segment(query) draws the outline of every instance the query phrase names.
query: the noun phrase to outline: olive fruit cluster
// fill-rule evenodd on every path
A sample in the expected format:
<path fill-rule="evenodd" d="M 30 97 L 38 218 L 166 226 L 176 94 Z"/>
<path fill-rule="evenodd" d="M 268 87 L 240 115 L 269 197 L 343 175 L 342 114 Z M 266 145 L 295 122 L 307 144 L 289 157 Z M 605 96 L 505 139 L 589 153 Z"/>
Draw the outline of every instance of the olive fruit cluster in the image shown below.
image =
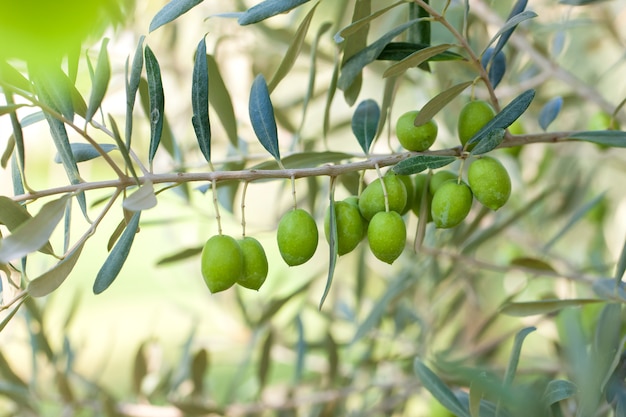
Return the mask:
<path fill-rule="evenodd" d="M 433 175 L 431 179 L 428 196 L 430 197 L 430 212 L 435 225 L 439 228 L 451 228 L 461 223 L 469 213 L 474 198 L 486 207 L 492 210 L 499 210 L 508 200 L 511 193 L 511 182 L 510 177 L 504 166 L 495 158 L 488 156 L 483 156 L 474 160 L 470 163 L 466 183 L 458 177 L 444 179 L 454 174 L 448 171 L 441 171 Z"/>
<path fill-rule="evenodd" d="M 201 271 L 205 282 L 211 293 L 223 291 L 237 284 L 250 289 L 258 290 L 264 282 L 268 273 L 268 264 L 267 257 L 262 245 L 257 239 L 250 237 L 244 237 L 238 240 L 228 235 L 218 234 L 208 239 L 203 248 L 201 255 Z"/>

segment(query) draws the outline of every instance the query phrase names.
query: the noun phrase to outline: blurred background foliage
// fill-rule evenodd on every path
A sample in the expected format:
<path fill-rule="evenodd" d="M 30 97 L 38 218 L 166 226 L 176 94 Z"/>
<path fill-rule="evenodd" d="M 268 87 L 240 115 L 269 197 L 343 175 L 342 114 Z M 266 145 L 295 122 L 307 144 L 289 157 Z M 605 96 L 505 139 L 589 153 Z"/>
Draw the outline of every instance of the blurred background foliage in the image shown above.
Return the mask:
<path fill-rule="evenodd" d="M 319 308 L 328 272 L 328 244 L 322 239 L 313 261 L 292 269 L 283 264 L 274 240 L 278 217 L 292 206 L 290 184 L 284 179 L 252 182 L 246 189 L 246 233 L 262 241 L 270 262 L 270 276 L 258 293 L 237 287 L 211 296 L 200 276 L 199 249 L 217 229 L 210 185 L 191 182 L 159 194 L 157 208 L 144 211 L 132 251 L 118 279 L 104 294 L 94 295 L 90 289 L 124 213 L 117 206 L 103 219 L 66 282 L 46 298 L 25 298 L 19 309 L 4 308 L 0 345 L 0 416 L 184 416 L 188 415 L 271 416 L 522 416 L 626 416 L 623 348 L 624 256 L 626 159 L 623 150 L 578 140 L 493 150 L 513 178 L 511 202 L 495 213 L 475 205 L 465 223 L 449 231 L 420 226 L 414 214 L 406 215 L 409 240 L 402 256 L 391 266 L 376 260 L 363 243 L 353 252 L 338 259 L 329 296 Z M 123 126 L 126 108 L 124 67 L 142 40 L 154 53 L 162 71 L 166 118 L 161 148 L 154 159 L 154 172 L 208 172 L 191 124 L 191 85 L 195 48 L 205 34 L 210 71 L 223 77 L 223 90 L 211 84 L 212 164 L 219 170 L 238 170 L 272 160 L 256 139 L 248 118 L 248 96 L 254 77 L 263 73 L 270 85 L 283 159 L 295 153 L 294 167 L 309 167 L 315 152 L 331 150 L 363 158 L 349 125 L 357 103 L 366 99 L 389 103 L 387 119 L 371 153 L 379 156 L 400 150 L 390 122 L 406 111 L 420 108 L 451 85 L 476 78 L 476 69 L 464 59 L 428 63 L 428 68 L 411 68 L 400 77 L 382 77 L 392 63 L 380 59 L 366 66 L 356 87 L 333 90 L 334 65 L 407 21 L 412 6 L 407 1 L 372 20 L 367 36 L 358 36 L 349 47 L 334 36 L 353 21 L 392 4 L 367 0 L 311 2 L 261 22 L 243 26 L 229 13 L 247 10 L 253 2 L 201 2 L 175 20 L 149 32 L 149 27 L 165 2 L 138 0 L 124 7 L 124 18 L 105 32 L 112 75 L 101 107 Z M 505 46 L 506 72 L 495 92 L 502 107 L 527 89 L 536 89 L 536 98 L 520 119 L 521 137 L 543 132 L 540 115 L 555 97 L 563 100 L 547 132 L 603 130 L 626 122 L 621 106 L 626 90 L 624 52 L 626 2 L 618 0 L 575 5 L 571 1 L 541 0 L 527 4 L 538 16 L 523 22 Z M 473 1 L 431 1 L 434 10 L 446 10 L 445 20 L 466 36 L 473 50 L 479 55 L 510 14 L 514 1 Z M 63 166 L 53 161 L 55 151 L 43 122 L 24 128 L 28 185 L 38 191 L 66 184 Z M 455 120 L 470 95 L 488 100 L 488 91 L 480 82 L 446 105 L 435 117 L 440 129 L 434 150 L 458 147 Z M 227 181 L 217 188 L 224 231 L 235 236 L 241 234 L 242 188 L 239 181 Z M 7 307 L 30 276 L 37 277 L 57 261 L 38 252 L 9 277 L 2 275 L 2 303 Z M 328 205 L 328 176 L 296 180 L 298 202 L 321 220 Z M 132 150 L 146 161 L 150 144 L 147 84 L 142 84 L 134 115 Z M 101 41 L 87 40 L 76 71 L 75 88 L 87 98 L 92 87 L 90 68 L 97 61 Z M 111 169 L 100 158 L 80 164 L 82 179 L 88 183 L 111 179 Z M 307 18 L 311 18 L 298 54 L 277 85 L 272 80 Z M 339 177 L 335 200 L 356 193 L 359 177 L 354 173 Z M 431 44 L 459 43 L 442 24 L 431 24 Z M 109 189 L 88 191 L 89 212 L 95 212 L 112 196 Z M 14 195 L 11 166 L 3 163 L 1 194 Z M 5 115 L 0 120 L 3 147 L 10 143 L 11 123 Z M 114 143 L 111 137 L 93 128 L 90 132 L 98 142 Z M 78 235 L 86 229 L 84 219 L 73 219 L 71 227 Z M 64 235 L 57 230 L 50 242 L 62 248 Z M 26 75 L 23 61 L 9 61 Z M 103 113 L 93 118 L 110 127 Z M 347 162 L 344 157 L 314 164 Z M 123 166 L 122 156 L 112 153 L 113 160 Z M 35 112 L 23 107 L 20 118 Z M 81 136 L 70 131 L 72 142 Z M 365 180 L 376 178 L 370 169 Z"/>

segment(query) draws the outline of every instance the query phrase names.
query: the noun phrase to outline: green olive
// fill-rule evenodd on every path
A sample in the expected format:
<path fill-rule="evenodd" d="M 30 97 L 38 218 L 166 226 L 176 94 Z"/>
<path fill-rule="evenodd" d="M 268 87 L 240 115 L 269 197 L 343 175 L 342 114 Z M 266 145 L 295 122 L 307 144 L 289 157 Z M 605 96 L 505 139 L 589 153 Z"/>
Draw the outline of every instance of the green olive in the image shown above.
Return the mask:
<path fill-rule="evenodd" d="M 473 161 L 470 165 L 468 171 L 468 183 L 476 199 L 485 206 L 493 210 L 497 210 L 507 202 L 511 193 L 511 180 L 504 166 L 496 159 L 487 155 Z"/>
<path fill-rule="evenodd" d="M 406 244 L 406 227 L 404 221 L 398 212 L 392 211 L 387 212 L 383 211 L 375 214 L 368 226 L 367 232 L 369 245 L 371 251 L 375 257 L 384 262 L 391 264 L 400 256 L 403 251 Z"/>
<path fill-rule="evenodd" d="M 419 112 L 417 111 L 409 111 L 399 117 L 396 124 L 396 134 L 400 143 L 406 150 L 419 152 L 424 151 L 431 147 L 437 137 L 438 129 L 436 122 L 432 119 L 425 123 L 419 126 L 414 126 L 414 121 Z"/>
<path fill-rule="evenodd" d="M 369 222 L 375 214 L 386 210 L 383 191 L 380 179 L 379 177 L 364 189 L 359 199 L 359 208 L 363 217 Z M 407 203 L 407 191 L 402 181 L 395 175 L 385 175 L 383 179 L 387 193 L 388 198 L 389 210 L 401 213 L 404 209 Z"/>
<path fill-rule="evenodd" d="M 437 190 L 441 185 L 449 180 L 454 180 L 458 178 L 458 175 L 451 171 L 445 170 L 441 171 L 438 171 L 432 175 L 429 185 L 429 191 L 433 196 Z"/>
<path fill-rule="evenodd" d="M 212 293 L 223 291 L 229 288 L 242 278 L 244 267 L 243 253 L 238 243 L 233 237 L 225 235 L 214 235 L 205 244 L 201 256 L 201 272 L 207 286 Z"/>
<path fill-rule="evenodd" d="M 433 196 L 431 207 L 431 212 L 436 227 L 441 228 L 451 228 L 461 223 L 467 216 L 471 208 L 473 198 L 471 189 L 466 183 L 462 182 L 458 183 L 457 180 L 449 180 L 439 187 Z"/>
<path fill-rule="evenodd" d="M 243 273 L 241 277 L 237 282 L 240 285 L 246 288 L 257 290 L 260 288 L 266 279 L 268 274 L 268 262 L 266 254 L 263 247 L 259 241 L 252 237 L 245 237 L 237 241 L 241 249 L 243 257 Z"/>
<path fill-rule="evenodd" d="M 294 209 L 284 214 L 279 222 L 277 233 L 277 240 L 280 253 L 284 261 L 290 266 L 294 266 L 302 264 L 308 261 L 315 253 L 318 243 L 318 233 L 317 226 L 314 219 L 309 213 L 302 209 Z"/>
<path fill-rule="evenodd" d="M 471 138 L 491 120 L 495 117 L 495 112 L 492 106 L 488 102 L 481 100 L 474 100 L 465 104 L 459 115 L 457 127 L 460 141 L 464 147 L 470 138 Z"/>
<path fill-rule="evenodd" d="M 348 253 L 355 249 L 364 236 L 364 224 L 363 219 L 357 206 L 345 201 L 339 201 L 334 203 L 337 237 L 337 243 L 338 255 L 343 255 Z M 324 222 L 324 230 L 327 241 L 330 241 L 330 206 L 326 212 Z"/>

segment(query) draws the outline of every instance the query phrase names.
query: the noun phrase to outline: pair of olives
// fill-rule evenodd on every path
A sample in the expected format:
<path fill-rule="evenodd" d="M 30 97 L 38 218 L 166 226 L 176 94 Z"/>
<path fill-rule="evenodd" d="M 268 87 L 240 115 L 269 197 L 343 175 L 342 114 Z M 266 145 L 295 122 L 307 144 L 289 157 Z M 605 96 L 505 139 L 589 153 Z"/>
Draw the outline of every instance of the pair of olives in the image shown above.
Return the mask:
<path fill-rule="evenodd" d="M 268 273 L 268 263 L 266 254 L 263 247 L 259 241 L 252 237 L 245 237 L 238 239 L 221 234 L 212 236 L 204 245 L 201 255 L 201 272 L 207 286 L 212 293 L 223 291 L 237 284 L 250 289 L 258 290 L 264 282 Z"/>
<path fill-rule="evenodd" d="M 430 205 L 430 214 L 437 228 L 451 228 L 461 223 L 468 215 L 475 197 L 482 205 L 496 211 L 507 202 L 511 193 L 511 180 L 504 166 L 495 158 L 488 156 L 483 156 L 471 162 L 468 170 L 467 183 L 463 181 L 450 171 L 439 171 L 431 177 L 430 186 L 427 195 L 431 198 Z M 420 182 L 424 183 L 426 175 L 422 174 Z M 419 203 L 415 209 L 419 211 Z"/>

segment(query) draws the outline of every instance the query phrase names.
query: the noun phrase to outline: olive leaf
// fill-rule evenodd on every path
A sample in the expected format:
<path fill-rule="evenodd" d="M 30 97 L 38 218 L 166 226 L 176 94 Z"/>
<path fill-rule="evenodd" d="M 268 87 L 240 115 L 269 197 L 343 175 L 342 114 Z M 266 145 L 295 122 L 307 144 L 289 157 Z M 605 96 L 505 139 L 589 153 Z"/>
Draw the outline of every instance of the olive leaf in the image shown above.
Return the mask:
<path fill-rule="evenodd" d="M 375 100 L 368 99 L 359 103 L 353 115 L 351 123 L 352 131 L 357 139 L 364 153 L 368 154 L 377 132 L 380 119 L 380 109 Z"/>
<path fill-rule="evenodd" d="M 394 165 L 392 169 L 396 174 L 405 175 L 410 175 L 421 172 L 427 169 L 434 169 L 443 167 L 448 165 L 456 160 L 456 157 L 452 156 L 426 155 L 415 155 L 417 156 L 410 157 Z"/>
<path fill-rule="evenodd" d="M 253 129 L 257 137 L 262 145 L 277 161 L 280 160 L 280 151 L 278 145 L 278 136 L 276 123 L 273 106 L 270 99 L 269 92 L 265 79 L 261 73 L 255 79 L 252 85 L 249 102 L 249 113 Z"/>
<path fill-rule="evenodd" d="M 54 230 L 63 217 L 66 207 L 71 196 L 70 194 L 66 194 L 59 199 L 46 203 L 36 215 L 20 224 L 11 234 L 0 241 L 0 263 L 6 263 L 23 257 L 42 248 L 48 241 Z"/>
<path fill-rule="evenodd" d="M 204 0 L 172 0 L 164 6 L 153 18 L 149 27 L 149 33 L 168 23 L 176 19 L 202 2 Z"/>
<path fill-rule="evenodd" d="M 158 62 L 154 54 L 147 45 L 144 51 L 147 77 L 149 102 L 150 134 L 150 138 L 149 153 L 148 157 L 150 165 L 152 165 L 153 160 L 160 143 L 163 131 L 164 117 L 164 95 L 160 67 Z"/>
<path fill-rule="evenodd" d="M 192 123 L 199 147 L 206 161 L 210 162 L 211 158 L 211 128 L 209 118 L 209 78 L 206 48 L 206 41 L 203 36 L 197 47 L 192 77 Z"/>
<path fill-rule="evenodd" d="M 259 22 L 275 15 L 287 12 L 309 1 L 310 0 L 266 0 L 250 8 L 240 15 L 238 19 L 238 23 L 243 26 Z"/>
<path fill-rule="evenodd" d="M 133 214 L 121 235 L 102 266 L 99 270 L 93 285 L 93 290 L 94 294 L 99 294 L 106 290 L 113 282 L 117 277 L 126 260 L 138 229 L 139 221 L 141 212 L 138 211 Z"/>

